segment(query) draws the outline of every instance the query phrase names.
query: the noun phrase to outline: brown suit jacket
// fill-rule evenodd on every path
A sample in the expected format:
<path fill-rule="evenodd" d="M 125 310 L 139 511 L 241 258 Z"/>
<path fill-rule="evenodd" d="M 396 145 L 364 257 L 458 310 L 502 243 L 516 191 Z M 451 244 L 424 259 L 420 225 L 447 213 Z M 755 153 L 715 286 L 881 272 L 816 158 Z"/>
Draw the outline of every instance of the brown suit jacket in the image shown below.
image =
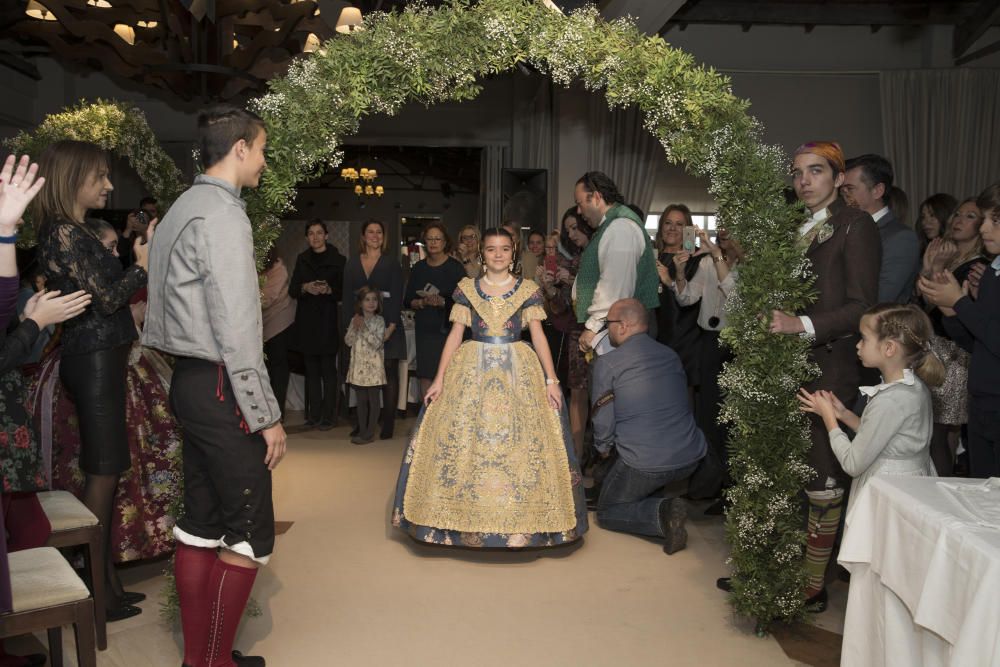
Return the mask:
<path fill-rule="evenodd" d="M 832 236 L 822 243 L 814 240 L 807 251 L 816 279 L 817 300 L 801 313 L 811 318 L 816 334 L 810 357 L 820 366 L 821 376 L 806 386 L 810 390 L 823 389 L 832 390 L 849 408 L 856 399 L 862 368 L 856 352 L 861 316 L 877 301 L 881 260 L 881 241 L 877 225 L 868 213 L 848 207 L 838 198 L 829 208 L 832 215 L 828 222 L 834 229 Z M 806 487 L 814 491 L 828 488 L 827 477 L 844 480 L 845 476 L 832 452 L 823 422 L 810 414 L 813 446 L 808 459 L 819 475 Z"/>

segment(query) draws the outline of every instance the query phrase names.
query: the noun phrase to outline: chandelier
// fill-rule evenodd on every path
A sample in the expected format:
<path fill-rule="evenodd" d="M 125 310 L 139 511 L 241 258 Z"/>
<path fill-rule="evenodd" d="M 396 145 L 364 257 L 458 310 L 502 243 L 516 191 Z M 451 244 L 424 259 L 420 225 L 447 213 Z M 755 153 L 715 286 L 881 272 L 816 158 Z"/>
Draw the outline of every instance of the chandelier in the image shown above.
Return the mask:
<path fill-rule="evenodd" d="M 359 9 L 328 0 L 19 0 L 24 10 L 3 31 L 27 46 L 45 44 L 56 59 L 74 62 L 169 91 L 185 100 L 226 100 L 265 92 L 267 80 L 283 75 L 294 58 L 320 49 L 323 42 L 340 32 L 347 33 L 363 29 Z"/>
<path fill-rule="evenodd" d="M 382 197 L 385 191 L 382 185 L 373 185 L 373 183 L 378 176 L 377 170 L 361 167 L 360 170 L 353 167 L 346 167 L 341 169 L 341 178 L 350 183 L 354 183 L 353 192 L 359 196 L 375 196 Z"/>

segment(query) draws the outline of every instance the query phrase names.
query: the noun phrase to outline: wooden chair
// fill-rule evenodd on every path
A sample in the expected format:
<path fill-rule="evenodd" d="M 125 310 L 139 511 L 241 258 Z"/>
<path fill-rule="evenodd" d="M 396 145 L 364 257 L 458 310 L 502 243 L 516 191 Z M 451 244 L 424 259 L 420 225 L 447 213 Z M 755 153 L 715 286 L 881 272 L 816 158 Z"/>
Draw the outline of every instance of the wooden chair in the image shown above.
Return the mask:
<path fill-rule="evenodd" d="M 85 563 L 93 593 L 97 648 L 102 651 L 107 649 L 106 609 L 104 597 L 105 589 L 105 577 L 102 532 L 97 518 L 72 494 L 66 491 L 47 491 L 36 494 L 52 528 L 52 532 L 46 546 L 61 548 L 81 545 L 86 547 L 84 553 Z"/>
<path fill-rule="evenodd" d="M 8 555 L 13 606 L 11 612 L 0 614 L 0 638 L 39 631 L 43 629 L 47 630 L 49 647 L 49 664 L 53 667 L 62 667 L 62 625 L 72 624 L 74 628 L 78 667 L 96 667 L 96 654 L 94 636 L 94 602 L 86 586 L 59 552 L 50 546 L 13 552 Z"/>

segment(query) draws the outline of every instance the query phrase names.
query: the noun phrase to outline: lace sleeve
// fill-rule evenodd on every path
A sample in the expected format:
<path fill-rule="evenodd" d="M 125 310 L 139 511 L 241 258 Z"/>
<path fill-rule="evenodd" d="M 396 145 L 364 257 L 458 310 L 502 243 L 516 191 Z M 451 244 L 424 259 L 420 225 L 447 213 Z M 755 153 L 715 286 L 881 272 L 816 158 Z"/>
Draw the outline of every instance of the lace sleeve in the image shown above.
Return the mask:
<path fill-rule="evenodd" d="M 116 279 L 100 265 L 100 255 L 92 252 L 92 245 L 99 242 L 76 224 L 63 223 L 54 231 L 55 237 L 54 242 L 49 244 L 51 252 L 47 269 L 53 274 L 67 276 L 83 290 L 92 295 L 92 308 L 99 314 L 106 317 L 127 305 L 132 294 L 146 283 L 147 275 L 145 270 L 135 264 Z"/>
<path fill-rule="evenodd" d="M 459 323 L 467 327 L 471 327 L 472 323 L 471 307 L 456 302 L 452 309 L 449 317 L 450 321 Z"/>
<path fill-rule="evenodd" d="M 547 316 L 543 307 L 537 304 L 526 306 L 522 311 L 522 327 L 526 327 L 528 323 L 535 320 L 540 321 L 545 320 Z"/>

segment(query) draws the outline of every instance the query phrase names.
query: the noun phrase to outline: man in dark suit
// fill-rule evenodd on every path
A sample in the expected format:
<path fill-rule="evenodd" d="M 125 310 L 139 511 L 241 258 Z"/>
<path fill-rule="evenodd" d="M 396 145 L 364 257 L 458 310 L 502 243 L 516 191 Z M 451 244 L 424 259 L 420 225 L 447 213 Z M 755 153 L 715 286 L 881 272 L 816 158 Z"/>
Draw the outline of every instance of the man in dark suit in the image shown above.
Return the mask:
<path fill-rule="evenodd" d="M 919 241 L 915 232 L 896 217 L 889 207 L 889 199 L 894 177 L 892 165 L 882 155 L 866 154 L 846 161 L 845 181 L 841 189 L 842 198 L 850 206 L 869 213 L 878 225 L 882 246 L 882 258 L 879 279 L 878 302 L 906 303 L 911 299 L 920 264 Z"/>
<path fill-rule="evenodd" d="M 812 215 L 800 227 L 800 242 L 804 245 L 816 279 L 817 300 L 800 313 L 772 312 L 770 331 L 777 334 L 809 336 L 812 342 L 811 357 L 820 368 L 821 376 L 805 387 L 811 392 L 822 389 L 831 391 L 848 406 L 857 397 L 861 368 L 856 352 L 861 315 L 877 301 L 881 255 L 881 244 L 878 229 L 869 213 L 849 207 L 839 198 L 838 189 L 844 182 L 845 162 L 840 146 L 831 142 L 812 142 L 799 147 L 795 154 L 792 171 L 794 191 Z M 810 433 L 812 444 L 808 459 L 817 474 L 806 487 L 809 504 L 806 567 L 809 578 L 806 591 L 807 602 L 819 610 L 825 609 L 826 597 L 824 577 L 836 537 L 848 479 L 832 451 L 827 431 L 821 421 L 810 415 Z"/>

